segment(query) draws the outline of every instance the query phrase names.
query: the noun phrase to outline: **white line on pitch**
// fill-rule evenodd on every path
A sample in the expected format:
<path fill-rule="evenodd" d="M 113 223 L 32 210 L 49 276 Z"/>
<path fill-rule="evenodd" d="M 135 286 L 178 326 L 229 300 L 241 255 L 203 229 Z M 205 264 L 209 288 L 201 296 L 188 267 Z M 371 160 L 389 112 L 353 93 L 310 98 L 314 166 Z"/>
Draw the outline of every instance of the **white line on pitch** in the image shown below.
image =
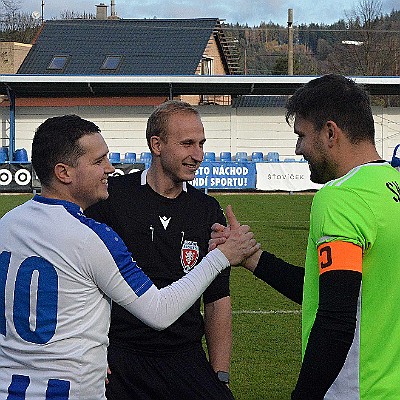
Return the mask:
<path fill-rule="evenodd" d="M 289 314 L 294 315 L 301 314 L 301 310 L 234 310 L 233 309 L 232 314 Z"/>

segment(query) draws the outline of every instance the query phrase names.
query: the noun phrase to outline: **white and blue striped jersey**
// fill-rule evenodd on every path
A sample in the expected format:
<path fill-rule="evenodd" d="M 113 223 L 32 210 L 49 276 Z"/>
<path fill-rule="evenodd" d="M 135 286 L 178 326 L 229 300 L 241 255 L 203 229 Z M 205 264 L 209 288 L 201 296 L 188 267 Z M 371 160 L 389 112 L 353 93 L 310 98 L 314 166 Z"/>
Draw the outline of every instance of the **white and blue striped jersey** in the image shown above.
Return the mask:
<path fill-rule="evenodd" d="M 123 306 L 145 322 L 157 329 L 163 329 L 176 320 L 199 296 L 220 271 L 229 265 L 228 261 L 219 250 L 214 250 L 204 260 L 203 267 L 186 276 L 168 287 L 158 290 L 132 259 L 131 255 L 118 235 L 106 225 L 85 217 L 78 205 L 69 202 L 37 196 L 8 213 L 0 220 L 0 399 L 65 400 L 75 399 L 94 400 L 104 399 L 106 368 L 106 352 L 110 313 L 110 298 Z"/>

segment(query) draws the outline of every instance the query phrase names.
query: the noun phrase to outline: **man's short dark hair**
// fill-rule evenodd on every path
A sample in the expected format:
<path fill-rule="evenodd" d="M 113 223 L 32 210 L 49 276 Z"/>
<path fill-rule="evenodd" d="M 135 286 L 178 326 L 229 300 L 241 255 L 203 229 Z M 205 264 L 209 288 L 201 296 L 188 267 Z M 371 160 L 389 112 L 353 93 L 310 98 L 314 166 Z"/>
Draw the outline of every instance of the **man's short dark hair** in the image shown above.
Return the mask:
<path fill-rule="evenodd" d="M 163 103 L 156 108 L 152 113 L 149 118 L 147 122 L 146 135 L 147 142 L 150 149 L 150 138 L 153 136 L 159 136 L 161 140 L 166 141 L 167 139 L 167 130 L 169 119 L 172 115 L 179 113 L 186 113 L 193 114 L 199 116 L 198 110 L 188 103 L 186 102 L 175 100 L 170 100 Z"/>
<path fill-rule="evenodd" d="M 78 140 L 83 136 L 89 134 L 100 133 L 99 127 L 92 122 L 86 120 L 76 115 L 67 115 L 49 118 L 38 127 L 33 138 L 31 162 L 34 169 L 40 181 L 43 186 L 49 186 L 54 176 L 54 168 L 57 163 L 64 163 L 71 166 L 75 166 L 79 157 L 84 154 L 84 149 L 79 145 Z"/>
<path fill-rule="evenodd" d="M 315 129 L 320 130 L 328 120 L 334 121 L 348 136 L 349 140 L 353 143 L 357 143 L 366 140 L 374 143 L 375 139 L 375 132 L 374 123 L 369 96 L 362 86 L 357 84 L 352 80 L 341 75 L 329 74 L 312 80 L 297 90 L 294 94 L 288 101 L 286 107 L 286 120 L 290 125 L 290 121 L 297 115 L 313 123 Z"/>

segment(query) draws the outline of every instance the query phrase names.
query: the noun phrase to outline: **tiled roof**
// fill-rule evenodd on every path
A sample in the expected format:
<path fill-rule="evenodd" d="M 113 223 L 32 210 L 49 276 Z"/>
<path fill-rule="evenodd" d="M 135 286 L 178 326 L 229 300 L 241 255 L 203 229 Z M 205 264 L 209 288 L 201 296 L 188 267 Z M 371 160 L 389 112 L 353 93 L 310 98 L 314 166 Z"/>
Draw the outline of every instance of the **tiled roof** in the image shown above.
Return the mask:
<path fill-rule="evenodd" d="M 232 100 L 232 107 L 285 107 L 286 103 L 288 99 L 288 96 L 260 95 L 243 95 L 236 98 Z"/>
<path fill-rule="evenodd" d="M 139 19 L 100 20 L 94 19 L 56 20 L 46 21 L 35 43 L 18 71 L 21 74 L 75 74 L 92 75 L 111 74 L 134 75 L 193 75 L 200 61 L 212 33 L 219 21 L 216 17 L 208 19 Z M 122 56 L 122 61 L 117 70 L 102 70 L 101 68 L 106 56 Z M 69 56 L 68 61 L 64 70 L 49 70 L 48 67 L 54 56 Z"/>

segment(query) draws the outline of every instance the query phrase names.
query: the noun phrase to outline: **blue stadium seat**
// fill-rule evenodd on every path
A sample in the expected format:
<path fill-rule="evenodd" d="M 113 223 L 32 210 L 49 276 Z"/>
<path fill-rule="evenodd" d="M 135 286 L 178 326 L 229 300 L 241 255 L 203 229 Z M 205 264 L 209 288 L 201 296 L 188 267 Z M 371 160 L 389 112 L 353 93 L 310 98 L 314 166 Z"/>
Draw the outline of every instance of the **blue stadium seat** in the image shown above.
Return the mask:
<path fill-rule="evenodd" d="M 27 150 L 24 148 L 20 148 L 22 149 L 16 149 L 14 152 L 14 157 L 13 161 L 19 163 L 28 163 L 28 159 Z"/>
<path fill-rule="evenodd" d="M 132 152 L 126 152 L 124 158 L 124 163 L 128 163 L 128 164 L 137 162 L 136 161 L 136 153 Z"/>
<path fill-rule="evenodd" d="M 120 152 L 110 152 L 109 155 L 109 159 L 111 163 L 112 164 L 116 164 L 121 162 Z"/>
<path fill-rule="evenodd" d="M 252 161 L 255 162 L 263 162 L 264 160 L 264 156 L 262 152 L 253 152 L 251 158 Z"/>
<path fill-rule="evenodd" d="M 243 152 L 244 151 L 240 152 L 237 152 L 235 156 L 235 160 L 239 162 L 246 162 L 248 161 L 248 157 L 247 152 Z"/>
<path fill-rule="evenodd" d="M 224 162 L 231 161 L 232 161 L 231 152 L 221 152 L 220 155 L 220 161 L 226 161 Z"/>
<path fill-rule="evenodd" d="M 142 152 L 140 155 L 140 162 L 141 162 L 145 164 L 145 168 L 148 169 L 150 167 L 152 159 L 152 154 L 149 152 Z"/>
<path fill-rule="evenodd" d="M 152 156 L 150 152 L 142 152 L 140 155 L 140 161 L 151 160 L 152 158 Z"/>
<path fill-rule="evenodd" d="M 266 156 L 266 161 L 269 162 L 279 162 L 279 153 L 277 152 L 268 152 Z"/>
<path fill-rule="evenodd" d="M 203 161 L 207 161 L 212 162 L 216 160 L 215 152 L 205 152 L 204 155 Z"/>
<path fill-rule="evenodd" d="M 391 165 L 396 168 L 400 167 L 400 144 L 398 144 L 394 149 L 391 162 Z"/>
<path fill-rule="evenodd" d="M 8 148 L 6 147 L 0 147 L 0 163 L 4 163 L 8 161 L 9 159 L 8 152 Z"/>
<path fill-rule="evenodd" d="M 285 157 L 284 162 L 296 162 L 296 159 L 294 158 L 286 158 Z"/>

